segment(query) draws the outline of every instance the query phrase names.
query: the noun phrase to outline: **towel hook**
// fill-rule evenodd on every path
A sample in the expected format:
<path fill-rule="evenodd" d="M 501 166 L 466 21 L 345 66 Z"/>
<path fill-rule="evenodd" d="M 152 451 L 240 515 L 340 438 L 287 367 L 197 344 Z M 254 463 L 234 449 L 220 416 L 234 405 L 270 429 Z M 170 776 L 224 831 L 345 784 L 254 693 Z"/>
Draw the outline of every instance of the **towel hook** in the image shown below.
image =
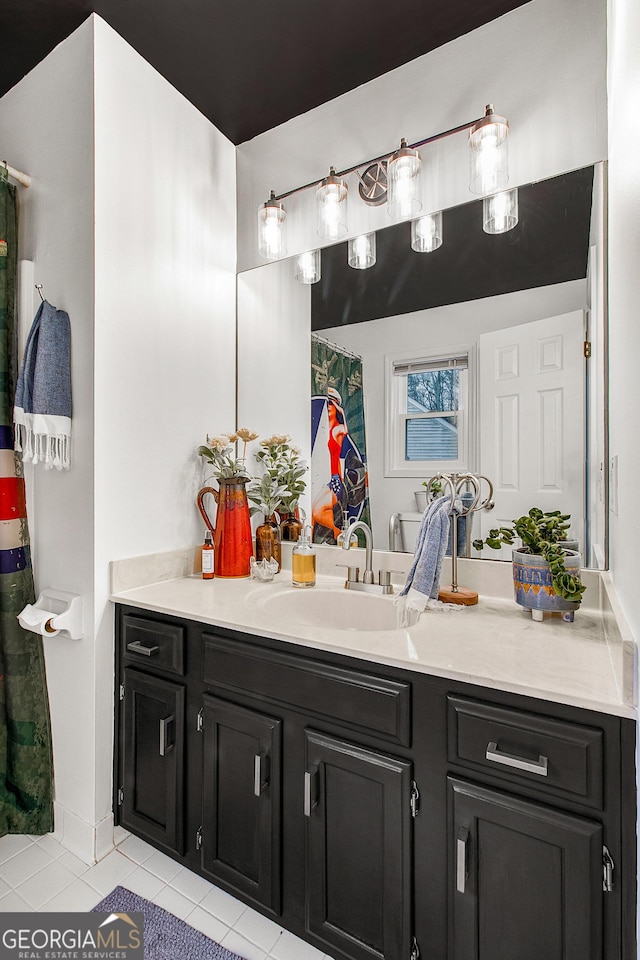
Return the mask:
<path fill-rule="evenodd" d="M 39 283 L 41 284 L 36 283 L 35 286 L 42 302 L 45 302 L 45 298 L 43 296 L 42 292 L 43 284 Z"/>

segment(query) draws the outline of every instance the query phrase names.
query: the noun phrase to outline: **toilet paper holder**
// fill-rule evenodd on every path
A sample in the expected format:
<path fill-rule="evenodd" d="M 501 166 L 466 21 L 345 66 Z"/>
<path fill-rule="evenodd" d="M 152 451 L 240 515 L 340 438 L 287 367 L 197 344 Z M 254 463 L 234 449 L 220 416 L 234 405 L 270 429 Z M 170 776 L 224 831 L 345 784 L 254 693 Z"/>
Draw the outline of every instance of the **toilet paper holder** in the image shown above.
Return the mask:
<path fill-rule="evenodd" d="M 18 616 L 18 621 L 23 628 L 41 632 L 33 623 L 36 618 L 42 623 L 44 613 L 50 615 L 45 620 L 43 635 L 60 633 L 73 639 L 79 639 L 83 637 L 82 596 L 53 588 L 49 588 L 41 591 L 35 604 L 27 604 Z"/>

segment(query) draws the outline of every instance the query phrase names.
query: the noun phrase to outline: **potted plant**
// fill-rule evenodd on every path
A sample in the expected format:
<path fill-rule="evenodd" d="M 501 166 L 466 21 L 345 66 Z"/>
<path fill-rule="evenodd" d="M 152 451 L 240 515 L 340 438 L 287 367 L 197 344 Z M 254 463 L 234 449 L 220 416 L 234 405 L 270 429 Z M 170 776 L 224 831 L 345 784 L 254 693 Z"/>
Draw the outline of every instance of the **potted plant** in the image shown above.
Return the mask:
<path fill-rule="evenodd" d="M 426 489 L 422 490 L 414 491 L 414 495 L 417 507 L 420 512 L 424 512 L 427 506 L 427 497 L 429 496 L 430 500 L 438 499 L 442 492 L 442 484 L 440 480 L 436 479 L 431 479 L 431 491 L 429 495 L 428 491 L 430 480 L 424 480 L 421 485 Z"/>
<path fill-rule="evenodd" d="M 513 573 L 515 600 L 523 607 L 531 609 L 533 619 L 541 620 L 545 611 L 552 612 L 561 611 L 565 620 L 573 620 L 574 611 L 579 607 L 585 588 L 580 579 L 581 556 L 577 550 L 572 548 L 578 545 L 567 538 L 570 515 L 561 514 L 559 510 L 546 512 L 533 506 L 527 514 L 513 521 L 512 526 L 492 529 L 485 540 L 474 540 L 473 547 L 480 551 L 486 545 L 494 549 L 500 549 L 503 545 L 512 546 L 517 536 L 523 544 L 513 549 Z"/>
<path fill-rule="evenodd" d="M 275 435 L 260 442 L 260 449 L 256 455 L 256 461 L 261 465 L 264 475 L 268 475 L 281 490 L 280 503 L 276 509 L 280 517 L 281 538 L 285 541 L 297 541 L 304 525 L 298 514 L 299 501 L 306 488 L 306 483 L 303 477 L 308 468 L 306 462 L 301 458 L 299 449 L 291 443 L 289 435 Z"/>

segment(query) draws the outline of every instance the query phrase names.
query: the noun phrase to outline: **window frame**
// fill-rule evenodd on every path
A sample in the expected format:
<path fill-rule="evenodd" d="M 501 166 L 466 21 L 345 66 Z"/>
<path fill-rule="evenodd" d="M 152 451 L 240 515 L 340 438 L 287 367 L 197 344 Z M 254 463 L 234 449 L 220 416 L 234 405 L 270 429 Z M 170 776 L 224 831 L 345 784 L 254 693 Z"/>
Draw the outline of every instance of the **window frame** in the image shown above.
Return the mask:
<path fill-rule="evenodd" d="M 477 395 L 476 346 L 470 342 L 448 347 L 434 347 L 395 354 L 385 355 L 385 462 L 384 477 L 426 478 L 437 473 L 447 473 L 473 471 L 475 467 L 477 440 Z M 396 364 L 445 361 L 467 355 L 467 389 L 460 410 L 409 414 L 406 410 L 406 376 L 393 374 Z M 439 415 L 454 415 L 458 416 L 459 456 L 454 460 L 405 460 L 405 435 L 407 419 L 431 418 Z"/>

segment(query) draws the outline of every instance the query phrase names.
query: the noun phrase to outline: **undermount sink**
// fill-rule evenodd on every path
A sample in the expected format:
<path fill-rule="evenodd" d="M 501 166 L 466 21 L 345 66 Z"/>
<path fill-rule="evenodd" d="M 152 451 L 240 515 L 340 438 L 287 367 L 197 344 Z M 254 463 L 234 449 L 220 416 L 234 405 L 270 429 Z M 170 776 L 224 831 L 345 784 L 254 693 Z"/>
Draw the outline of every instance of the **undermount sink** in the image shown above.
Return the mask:
<path fill-rule="evenodd" d="M 396 609 L 391 598 L 387 597 L 335 589 L 324 589 L 315 587 L 301 590 L 295 589 L 266 598 L 262 604 L 264 610 L 268 615 L 281 618 L 290 624 L 298 623 L 307 626 L 324 627 L 335 630 L 386 631 L 397 629 L 396 618 Z"/>

